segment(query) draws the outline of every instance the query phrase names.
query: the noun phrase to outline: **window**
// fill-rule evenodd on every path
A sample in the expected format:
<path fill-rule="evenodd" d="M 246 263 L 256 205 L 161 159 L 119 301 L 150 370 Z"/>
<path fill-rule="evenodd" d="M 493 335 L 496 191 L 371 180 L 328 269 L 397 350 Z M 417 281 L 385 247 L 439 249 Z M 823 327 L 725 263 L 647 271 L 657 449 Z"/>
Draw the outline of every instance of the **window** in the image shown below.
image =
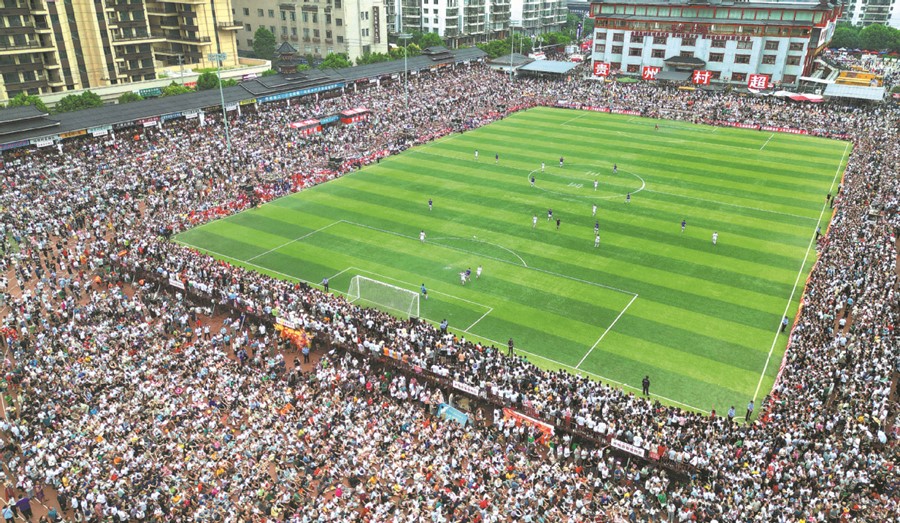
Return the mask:
<path fill-rule="evenodd" d="M 630 38 L 630 42 L 633 43 L 642 43 L 643 41 L 643 37 L 636 34 L 632 34 Z"/>
<path fill-rule="evenodd" d="M 318 24 L 318 17 L 317 13 L 313 13 L 312 16 L 312 23 Z"/>
<path fill-rule="evenodd" d="M 741 82 L 746 81 L 746 73 L 732 73 L 732 81 Z"/>
<path fill-rule="evenodd" d="M 642 49 L 640 48 L 633 48 L 629 49 L 629 56 L 635 56 L 639 57 L 642 53 Z"/>
<path fill-rule="evenodd" d="M 264 10 L 262 9 L 257 9 L 257 16 L 259 17 L 263 17 L 264 15 Z"/>
<path fill-rule="evenodd" d="M 789 65 L 794 65 L 792 66 L 800 65 L 800 57 L 798 56 L 789 56 L 788 58 L 787 56 L 786 64 Z"/>
<path fill-rule="evenodd" d="M 269 26 L 269 30 L 274 34 L 276 33 L 276 29 L 275 26 Z"/>
<path fill-rule="evenodd" d="M 595 40 L 599 41 L 603 41 L 606 40 L 606 32 L 598 32 L 595 36 Z"/>
<path fill-rule="evenodd" d="M 339 27 L 343 25 L 342 23 L 342 19 L 340 18 L 336 18 L 335 21 L 335 25 Z"/>
<path fill-rule="evenodd" d="M 273 9 L 269 9 L 268 12 L 268 14 L 269 18 L 273 18 L 275 17 L 275 13 Z"/>
<path fill-rule="evenodd" d="M 734 63 L 737 64 L 749 64 L 750 62 L 750 55 L 745 55 L 741 54 L 743 55 L 735 55 Z"/>
<path fill-rule="evenodd" d="M 765 44 L 765 50 L 773 51 L 774 50 L 778 50 L 779 46 L 779 42 L 777 41 L 767 41 Z"/>
<path fill-rule="evenodd" d="M 331 30 L 327 30 L 326 33 L 326 38 L 328 39 L 332 39 L 332 32 Z"/>
<path fill-rule="evenodd" d="M 782 81 L 783 84 L 792 84 L 796 83 L 796 79 L 797 79 L 796 75 L 784 75 Z"/>
<path fill-rule="evenodd" d="M 315 38 L 319 38 L 320 36 L 320 30 L 318 29 L 314 29 L 313 32 L 313 37 Z"/>
<path fill-rule="evenodd" d="M 308 14 L 307 12 L 303 12 L 302 15 L 302 19 L 303 23 L 308 23 Z"/>
<path fill-rule="evenodd" d="M 343 36 L 339 35 L 336 40 L 337 40 L 337 43 L 343 43 L 344 41 L 344 40 Z"/>
<path fill-rule="evenodd" d="M 337 9 L 341 9 L 342 7 L 342 0 L 334 0 L 334 7 Z"/>
<path fill-rule="evenodd" d="M 330 25 L 332 22 L 332 17 L 330 14 L 326 14 L 325 17 L 325 21 L 326 25 Z"/>
<path fill-rule="evenodd" d="M 747 50 L 752 49 L 752 42 L 750 41 L 738 41 L 737 44 L 737 49 L 743 50 Z"/>
<path fill-rule="evenodd" d="M 287 35 L 288 31 L 288 30 L 287 26 L 281 26 L 281 29 L 282 35 Z"/>
<path fill-rule="evenodd" d="M 22 78 L 23 82 L 32 82 L 36 80 L 36 76 L 34 71 L 22 71 Z M 138 61 L 135 60 L 130 62 L 130 64 L 134 64 Z M 131 68 L 137 68 L 132 66 Z"/>
<path fill-rule="evenodd" d="M 683 37 L 682 40 L 682 45 L 685 46 L 695 46 L 696 44 L 696 38 L 694 37 Z"/>
<path fill-rule="evenodd" d="M 804 46 L 805 45 L 801 42 L 797 42 L 793 43 L 790 43 L 789 48 L 790 51 L 802 51 Z"/>
<path fill-rule="evenodd" d="M 250 9 L 248 8 L 243 8 L 243 13 L 245 16 L 249 16 L 250 14 Z"/>
<path fill-rule="evenodd" d="M 248 47 L 252 47 L 253 43 L 253 40 L 251 39 L 247 39 L 247 45 Z"/>
<path fill-rule="evenodd" d="M 291 11 L 290 14 L 290 21 L 294 22 L 295 20 L 296 22 L 296 13 L 295 11 Z"/>
<path fill-rule="evenodd" d="M 621 54 L 622 52 L 623 47 L 620 45 L 618 46 L 613 46 L 612 49 L 612 53 L 615 54 Z"/>
<path fill-rule="evenodd" d="M 663 36 L 655 36 L 653 39 L 653 44 L 666 44 L 667 42 L 667 38 L 669 37 Z"/>
<path fill-rule="evenodd" d="M 640 66 L 636 64 L 632 64 L 627 66 L 627 72 L 631 73 L 635 73 L 639 72 L 639 68 Z"/>
<path fill-rule="evenodd" d="M 250 24 L 245 24 L 244 27 L 247 32 L 252 32 L 252 29 Z"/>
<path fill-rule="evenodd" d="M 776 61 L 776 56 L 774 55 L 764 55 L 762 58 L 762 64 L 769 65 L 774 65 Z"/>
<path fill-rule="evenodd" d="M 298 33 L 297 32 L 297 28 L 295 27 L 291 27 L 291 32 L 292 36 L 296 37 Z"/>
<path fill-rule="evenodd" d="M 605 44 L 601 43 L 596 43 L 594 46 L 594 52 L 598 53 L 602 53 L 604 48 Z"/>
<path fill-rule="evenodd" d="M 303 36 L 305 40 L 308 40 L 310 36 L 310 29 L 308 28 L 303 28 Z"/>
<path fill-rule="evenodd" d="M 691 51 L 681 51 L 679 54 L 680 57 L 684 58 L 688 58 L 693 57 L 693 52 Z"/>
<path fill-rule="evenodd" d="M 616 42 L 623 42 L 624 40 L 624 34 L 622 33 L 617 33 L 613 35 L 613 41 Z"/>
<path fill-rule="evenodd" d="M 726 47 L 726 42 L 723 40 L 712 40 L 710 47 L 713 48 L 722 49 Z"/>
<path fill-rule="evenodd" d="M 285 11 L 280 11 L 281 19 L 282 21 L 286 21 L 287 19 L 287 12 Z"/>
<path fill-rule="evenodd" d="M 709 62 L 715 62 L 719 63 L 723 62 L 724 58 L 724 54 L 722 53 L 710 53 L 709 58 Z"/>
<path fill-rule="evenodd" d="M 665 50 L 661 49 L 653 49 L 651 53 L 651 57 L 654 58 L 665 58 Z"/>

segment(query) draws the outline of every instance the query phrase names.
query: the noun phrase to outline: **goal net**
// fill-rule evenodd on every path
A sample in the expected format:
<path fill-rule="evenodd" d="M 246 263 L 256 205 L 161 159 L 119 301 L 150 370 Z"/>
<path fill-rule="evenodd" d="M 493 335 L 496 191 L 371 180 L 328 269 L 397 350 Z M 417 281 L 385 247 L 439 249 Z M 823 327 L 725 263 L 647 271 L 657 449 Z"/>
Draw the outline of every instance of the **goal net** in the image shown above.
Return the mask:
<path fill-rule="evenodd" d="M 351 279 L 348 295 L 352 301 L 362 301 L 370 303 L 376 306 L 388 309 L 392 312 L 398 313 L 408 317 L 419 317 L 419 293 L 380 281 L 357 275 Z"/>

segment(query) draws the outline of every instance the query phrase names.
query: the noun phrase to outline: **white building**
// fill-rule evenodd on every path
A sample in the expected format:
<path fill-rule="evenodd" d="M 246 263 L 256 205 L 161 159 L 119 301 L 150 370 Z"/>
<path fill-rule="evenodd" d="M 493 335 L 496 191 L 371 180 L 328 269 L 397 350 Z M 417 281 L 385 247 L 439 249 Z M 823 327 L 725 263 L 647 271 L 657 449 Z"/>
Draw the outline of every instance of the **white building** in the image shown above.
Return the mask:
<path fill-rule="evenodd" d="M 847 0 L 841 21 L 846 21 L 856 25 L 885 24 L 900 29 L 900 0 Z"/>
<path fill-rule="evenodd" d="M 367 52 L 388 53 L 388 18 L 383 0 L 232 0 L 234 17 L 244 28 L 238 32 L 238 50 L 251 51 L 255 32 L 263 26 L 276 35 L 276 49 L 280 42 L 290 42 L 300 55 L 309 55 L 323 57 L 331 53 L 346 53 L 352 61 Z"/>
<path fill-rule="evenodd" d="M 816 56 L 823 50 L 832 37 L 842 7 L 821 3 L 817 0 L 725 2 L 708 3 L 695 0 L 610 0 L 592 3 L 591 16 L 596 20 L 592 56 L 595 72 L 620 71 L 650 79 L 685 80 L 695 71 L 700 71 L 714 83 L 744 84 L 765 74 L 771 84 L 796 84 L 799 77 L 810 73 Z"/>

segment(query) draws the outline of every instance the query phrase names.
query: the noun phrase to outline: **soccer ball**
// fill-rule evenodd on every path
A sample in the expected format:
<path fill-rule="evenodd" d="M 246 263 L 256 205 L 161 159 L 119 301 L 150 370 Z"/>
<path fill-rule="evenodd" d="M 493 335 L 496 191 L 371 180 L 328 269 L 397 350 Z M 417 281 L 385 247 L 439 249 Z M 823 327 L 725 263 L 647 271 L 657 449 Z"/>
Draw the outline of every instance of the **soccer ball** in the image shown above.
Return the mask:
<path fill-rule="evenodd" d="M 475 235 L 473 235 L 473 239 L 477 239 L 477 236 Z"/>

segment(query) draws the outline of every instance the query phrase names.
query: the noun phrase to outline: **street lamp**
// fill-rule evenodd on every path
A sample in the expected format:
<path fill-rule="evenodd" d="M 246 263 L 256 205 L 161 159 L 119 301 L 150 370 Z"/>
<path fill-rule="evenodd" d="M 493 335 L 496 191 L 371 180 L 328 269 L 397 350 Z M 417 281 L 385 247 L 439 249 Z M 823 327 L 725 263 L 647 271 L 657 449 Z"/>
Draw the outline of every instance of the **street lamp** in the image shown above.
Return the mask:
<path fill-rule="evenodd" d="M 401 33 L 396 36 L 400 39 L 406 41 L 406 45 L 404 47 L 404 72 L 405 94 L 405 109 L 408 113 L 408 103 L 409 99 L 408 90 L 408 43 L 409 39 L 411 39 L 413 35 L 408 33 Z"/>

